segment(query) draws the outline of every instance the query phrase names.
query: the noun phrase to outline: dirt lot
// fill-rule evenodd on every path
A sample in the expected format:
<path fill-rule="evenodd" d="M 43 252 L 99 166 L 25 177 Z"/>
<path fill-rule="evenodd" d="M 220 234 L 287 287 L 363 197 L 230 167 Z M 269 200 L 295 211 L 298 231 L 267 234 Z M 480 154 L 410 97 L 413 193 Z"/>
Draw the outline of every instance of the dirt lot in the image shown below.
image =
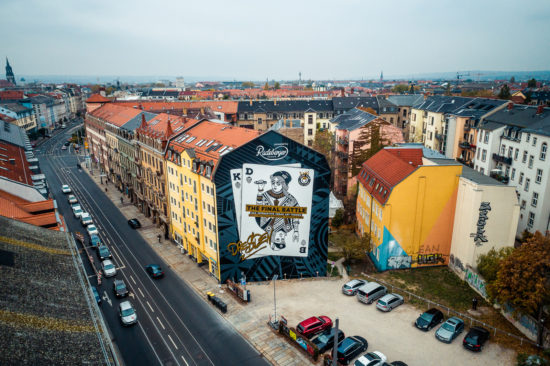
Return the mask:
<path fill-rule="evenodd" d="M 369 343 L 368 351 L 380 351 L 386 355 L 389 361 L 404 360 L 409 366 L 476 365 L 514 365 L 515 352 L 488 341 L 482 353 L 475 353 L 465 350 L 461 344 L 464 333 L 450 344 L 443 343 L 435 339 L 435 329 L 425 333 L 415 328 L 413 322 L 419 316 L 419 311 L 406 303 L 389 313 L 384 313 L 377 310 L 375 304 L 367 305 L 358 302 L 356 298 L 343 295 L 340 290 L 345 280 L 295 280 L 293 281 L 277 281 L 276 287 L 277 299 L 277 314 L 285 316 L 291 325 L 295 326 L 300 321 L 312 315 L 326 315 L 334 319 L 339 317 L 340 327 L 347 335 L 359 335 L 365 337 Z M 273 313 L 273 284 L 251 284 L 247 286 L 251 291 L 252 301 L 247 307 L 247 312 L 254 312 L 259 319 Z"/>

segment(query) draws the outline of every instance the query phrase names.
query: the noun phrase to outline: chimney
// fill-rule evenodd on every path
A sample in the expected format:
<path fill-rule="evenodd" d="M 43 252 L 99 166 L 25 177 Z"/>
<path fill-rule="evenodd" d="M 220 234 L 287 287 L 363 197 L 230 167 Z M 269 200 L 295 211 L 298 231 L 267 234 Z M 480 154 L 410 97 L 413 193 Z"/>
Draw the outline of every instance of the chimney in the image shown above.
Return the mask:
<path fill-rule="evenodd" d="M 512 110 L 514 105 L 515 104 L 511 102 L 509 103 L 508 104 L 507 109 L 510 110 Z"/>
<path fill-rule="evenodd" d="M 277 103 L 277 99 L 274 100 L 274 104 L 276 107 Z"/>
<path fill-rule="evenodd" d="M 253 104 L 253 102 L 251 98 L 249 102 L 250 104 L 251 107 Z"/>
<path fill-rule="evenodd" d="M 183 108 L 183 114 L 186 115 L 187 115 L 187 108 Z"/>
<path fill-rule="evenodd" d="M 544 110 L 544 106 L 543 105 L 539 105 L 537 108 L 536 114 L 538 115 L 543 113 Z"/>

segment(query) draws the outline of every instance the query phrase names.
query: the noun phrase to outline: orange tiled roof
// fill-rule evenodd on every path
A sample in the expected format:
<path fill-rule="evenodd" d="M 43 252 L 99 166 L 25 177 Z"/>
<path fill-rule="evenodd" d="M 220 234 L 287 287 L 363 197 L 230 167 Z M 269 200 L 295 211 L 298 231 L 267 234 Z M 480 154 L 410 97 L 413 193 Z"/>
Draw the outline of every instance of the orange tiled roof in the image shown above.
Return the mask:
<path fill-rule="evenodd" d="M 166 140 L 175 134 L 179 134 L 184 129 L 192 126 L 198 122 L 198 120 L 185 118 L 164 113 L 161 113 L 156 116 L 147 122 L 146 121 L 147 127 L 141 126 L 137 129 L 137 132 L 143 135 L 147 135 L 154 138 L 158 138 Z M 141 110 L 137 111 L 141 113 Z"/>
<path fill-rule="evenodd" d="M 215 168 L 223 151 L 224 153 L 229 147 L 232 150 L 252 140 L 260 135 L 260 131 L 232 126 L 209 121 L 203 121 L 185 132 L 183 136 L 170 142 L 170 147 L 177 152 L 181 152 L 187 149 L 193 149 L 196 155 L 200 160 L 212 163 Z M 217 150 L 210 149 L 215 143 L 221 146 Z M 166 159 L 170 159 L 170 154 L 168 151 Z M 203 139 L 204 143 L 197 145 Z M 193 137 L 192 141 L 186 142 Z"/>
<path fill-rule="evenodd" d="M 106 103 L 111 102 L 111 100 L 97 93 L 92 95 L 86 100 L 86 103 Z"/>
<path fill-rule="evenodd" d="M 14 100 L 23 99 L 24 95 L 24 91 L 14 90 L 7 90 L 3 91 L 0 91 L 0 100 Z"/>
<path fill-rule="evenodd" d="M 0 119 L 6 122 L 12 123 L 11 122 L 15 121 L 17 120 L 13 118 L 4 114 L 0 113 Z"/>
<path fill-rule="evenodd" d="M 89 114 L 93 116 L 101 119 L 116 126 L 120 127 L 129 121 L 134 118 L 142 112 L 141 110 L 132 108 L 131 107 L 119 105 L 108 103 L 96 109 Z"/>
<path fill-rule="evenodd" d="M 214 111 L 218 111 L 227 114 L 236 114 L 238 107 L 238 101 L 181 101 L 172 102 L 156 101 L 116 101 L 115 104 L 130 106 L 133 108 L 141 108 L 145 111 L 155 111 L 179 109 L 199 109 L 208 107 Z"/>
<path fill-rule="evenodd" d="M 31 177 L 32 173 L 29 168 L 24 149 L 20 147 L 0 141 L 0 150 L 2 154 L 2 158 L 0 160 L 0 176 L 22 183 L 29 185 L 32 185 L 32 181 Z"/>
<path fill-rule="evenodd" d="M 35 202 L 31 202 L 12 195 L 7 192 L 0 190 L 0 215 L 24 222 L 34 225 L 59 230 L 59 228 L 52 199 Z M 42 212 L 36 215 L 35 212 Z"/>

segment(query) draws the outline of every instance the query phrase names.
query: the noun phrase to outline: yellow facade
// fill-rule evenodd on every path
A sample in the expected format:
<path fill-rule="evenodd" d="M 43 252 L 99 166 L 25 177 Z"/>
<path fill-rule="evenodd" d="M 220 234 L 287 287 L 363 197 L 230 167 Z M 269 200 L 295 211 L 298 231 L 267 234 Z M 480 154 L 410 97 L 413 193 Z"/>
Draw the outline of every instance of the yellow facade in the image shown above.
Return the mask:
<path fill-rule="evenodd" d="M 208 178 L 193 171 L 193 164 L 194 156 L 190 156 L 187 151 L 183 151 L 180 156 L 180 163 L 167 160 L 169 201 L 170 210 L 170 229 L 171 237 L 177 242 L 199 263 L 207 262 L 210 273 L 219 279 L 219 267 L 217 233 L 217 224 L 215 196 L 215 188 L 213 182 Z"/>

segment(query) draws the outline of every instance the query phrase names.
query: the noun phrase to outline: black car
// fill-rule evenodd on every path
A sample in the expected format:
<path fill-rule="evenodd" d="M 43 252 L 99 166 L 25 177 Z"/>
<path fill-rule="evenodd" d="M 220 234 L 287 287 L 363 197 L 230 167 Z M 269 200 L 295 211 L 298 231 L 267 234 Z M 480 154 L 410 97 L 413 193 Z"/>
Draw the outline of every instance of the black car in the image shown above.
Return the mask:
<path fill-rule="evenodd" d="M 329 350 L 333 347 L 334 343 L 335 328 L 331 328 L 326 330 L 311 340 L 312 343 L 316 345 L 318 349 L 320 354 L 321 354 Z M 338 328 L 337 343 L 339 343 L 345 338 L 345 334 Z"/>
<path fill-rule="evenodd" d="M 113 289 L 116 296 L 117 297 L 126 297 L 128 294 L 128 290 L 123 280 L 115 280 L 113 283 Z"/>
<path fill-rule="evenodd" d="M 395 366 L 407 366 L 407 364 L 401 361 L 393 361 L 395 362 L 391 362 L 390 365 Z"/>
<path fill-rule="evenodd" d="M 472 351 L 478 352 L 482 350 L 484 344 L 489 338 L 490 332 L 484 328 L 475 326 L 473 326 L 466 335 L 463 340 L 463 347 Z"/>
<path fill-rule="evenodd" d="M 415 322 L 415 326 L 419 329 L 424 331 L 428 331 L 434 327 L 438 324 L 442 322 L 444 317 L 442 312 L 436 308 L 432 308 L 420 315 Z"/>
<path fill-rule="evenodd" d="M 134 229 L 141 228 L 141 223 L 135 218 L 131 218 L 133 219 L 128 220 L 128 225 Z"/>
<path fill-rule="evenodd" d="M 367 350 L 368 346 L 367 340 L 362 337 L 358 336 L 352 336 L 344 339 L 339 345 L 337 350 L 337 354 L 338 362 L 347 366 L 351 360 L 361 353 Z"/>

